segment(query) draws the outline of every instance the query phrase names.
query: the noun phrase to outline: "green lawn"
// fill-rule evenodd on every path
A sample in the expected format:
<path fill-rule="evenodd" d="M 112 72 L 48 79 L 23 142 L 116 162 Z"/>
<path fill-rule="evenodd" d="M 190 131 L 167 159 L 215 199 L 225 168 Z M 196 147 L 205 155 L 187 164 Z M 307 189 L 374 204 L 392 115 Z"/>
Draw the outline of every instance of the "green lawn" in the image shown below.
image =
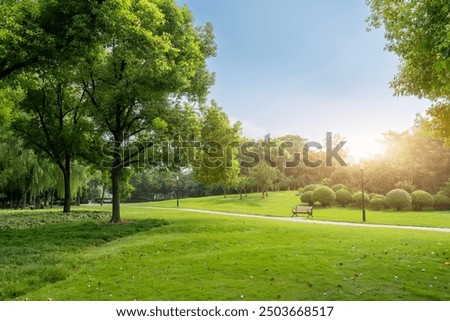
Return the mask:
<path fill-rule="evenodd" d="M 122 213 L 128 224 L 118 225 L 104 224 L 103 214 L 84 215 L 86 219 L 63 219 L 63 223 L 52 217 L 63 214 L 28 213 L 25 221 L 22 213 L 0 214 L 0 220 L 9 220 L 8 224 L 0 226 L 1 255 L 0 270 L 0 298 L 4 300 L 279 300 L 450 300 L 450 267 L 449 234 L 437 232 L 315 225 L 183 212 L 172 210 L 141 209 L 133 205 L 125 205 Z M 30 224 L 31 220 L 42 223 Z"/>
<path fill-rule="evenodd" d="M 271 192 L 266 199 L 261 199 L 261 193 L 250 194 L 241 200 L 238 195 L 229 195 L 225 198 L 221 196 L 185 199 L 180 199 L 180 208 L 187 208 L 211 210 L 252 214 L 287 217 L 291 216 L 291 209 L 299 203 L 299 197 L 295 192 Z M 373 211 L 367 208 L 366 213 L 366 223 L 371 224 L 406 225 L 413 226 L 444 227 L 450 228 L 450 211 L 423 211 L 419 212 L 407 211 L 396 211 L 392 210 L 382 211 Z M 362 222 L 362 213 L 361 209 L 336 207 L 330 208 L 322 208 L 317 205 L 314 209 L 314 219 L 344 222 Z M 176 207 L 176 200 L 170 200 L 171 201 L 155 202 L 140 204 L 136 204 L 133 206 L 149 206 L 172 207 Z"/>

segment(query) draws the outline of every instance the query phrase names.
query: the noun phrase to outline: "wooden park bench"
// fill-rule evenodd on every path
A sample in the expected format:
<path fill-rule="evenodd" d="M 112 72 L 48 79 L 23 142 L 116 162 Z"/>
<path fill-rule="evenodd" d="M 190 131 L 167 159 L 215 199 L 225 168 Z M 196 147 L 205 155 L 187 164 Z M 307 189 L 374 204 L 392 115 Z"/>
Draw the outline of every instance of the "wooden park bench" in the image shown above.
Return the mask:
<path fill-rule="evenodd" d="M 307 217 L 308 219 L 310 216 L 313 217 L 313 206 L 311 206 L 297 205 L 296 207 L 292 209 L 292 217 L 297 216 L 298 218 L 298 214 L 308 214 Z"/>

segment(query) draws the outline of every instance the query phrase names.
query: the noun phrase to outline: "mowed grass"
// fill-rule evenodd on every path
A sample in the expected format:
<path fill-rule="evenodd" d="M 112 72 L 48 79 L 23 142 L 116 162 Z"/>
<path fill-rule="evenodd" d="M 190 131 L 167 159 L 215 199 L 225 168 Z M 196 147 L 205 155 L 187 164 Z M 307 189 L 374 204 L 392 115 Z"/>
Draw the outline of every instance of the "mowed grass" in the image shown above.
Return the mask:
<path fill-rule="evenodd" d="M 270 192 L 266 199 L 262 199 L 260 193 L 249 194 L 241 200 L 239 195 L 228 195 L 226 199 L 222 196 L 218 196 L 184 199 L 180 199 L 180 208 L 187 208 L 262 215 L 288 217 L 292 216 L 291 209 L 300 203 L 299 197 L 295 191 L 288 191 L 284 192 Z M 433 227 L 439 227 L 450 228 L 450 211 L 397 211 L 393 210 L 375 211 L 366 208 L 366 224 L 378 224 Z M 314 206 L 314 220 L 322 220 L 342 222 L 362 223 L 362 209 L 337 207 L 323 208 L 319 206 Z M 140 207 L 150 206 L 165 207 L 176 207 L 176 200 L 168 200 L 170 201 L 155 202 L 133 205 Z"/>
<path fill-rule="evenodd" d="M 143 209 L 128 205 L 123 207 L 123 216 L 130 224 L 114 226 L 91 222 L 101 229 L 121 230 L 131 226 L 145 226 L 139 231 L 134 230 L 127 234 L 93 246 L 89 243 L 79 247 L 77 237 L 73 247 L 66 247 L 63 252 L 52 243 L 64 242 L 65 234 L 76 228 L 79 223 L 67 223 L 63 226 L 50 224 L 38 233 L 32 230 L 15 238 L 24 239 L 17 251 L 10 244 L 10 250 L 16 255 L 7 264 L 11 271 L 20 267 L 17 261 L 24 260 L 30 264 L 33 251 L 42 251 L 40 243 L 44 240 L 48 251 L 42 259 L 44 266 L 51 267 L 56 259 L 55 271 L 65 271 L 59 279 L 47 279 L 14 298 L 22 300 L 311 300 L 450 300 L 450 254 L 448 233 L 339 226 L 327 226 L 183 212 L 173 210 Z M 44 272 L 45 268 L 28 273 L 38 278 Z M 41 235 L 38 241 L 31 235 Z M 146 222 L 153 222 L 150 229 Z M 20 278 L 17 285 L 25 282 Z"/>
<path fill-rule="evenodd" d="M 164 221 L 148 220 L 142 220 L 119 226 L 105 223 L 111 215 L 106 212 L 89 210 L 75 211 L 70 214 L 63 214 L 57 210 L 46 211 L 0 211 L 0 300 L 10 300 L 42 287 L 65 279 L 81 267 L 80 254 L 119 238 L 125 237 L 166 223 Z"/>

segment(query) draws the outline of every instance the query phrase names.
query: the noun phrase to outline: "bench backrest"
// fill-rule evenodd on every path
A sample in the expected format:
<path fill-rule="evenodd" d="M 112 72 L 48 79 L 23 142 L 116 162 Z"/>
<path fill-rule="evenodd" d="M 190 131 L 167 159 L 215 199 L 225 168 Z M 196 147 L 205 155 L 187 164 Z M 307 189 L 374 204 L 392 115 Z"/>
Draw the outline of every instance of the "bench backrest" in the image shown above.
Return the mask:
<path fill-rule="evenodd" d="M 311 211 L 313 207 L 311 206 L 297 206 L 296 209 L 297 212 L 304 212 Z"/>

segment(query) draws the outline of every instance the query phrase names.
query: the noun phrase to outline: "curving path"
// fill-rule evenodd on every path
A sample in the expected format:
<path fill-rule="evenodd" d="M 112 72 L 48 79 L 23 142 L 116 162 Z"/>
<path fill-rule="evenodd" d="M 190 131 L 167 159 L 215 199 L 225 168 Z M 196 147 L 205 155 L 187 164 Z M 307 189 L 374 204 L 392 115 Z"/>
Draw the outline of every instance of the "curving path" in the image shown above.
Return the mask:
<path fill-rule="evenodd" d="M 379 228 L 398 229 L 409 230 L 428 231 L 450 233 L 450 228 L 425 227 L 415 226 L 388 225 L 380 224 L 371 224 L 342 222 L 326 221 L 311 220 L 299 217 L 281 217 L 247 214 L 225 212 L 208 210 L 181 208 L 157 207 L 148 207 L 137 207 L 140 208 L 152 209 L 167 210 L 173 210 L 189 212 L 201 213 L 217 215 L 221 215 L 252 218 L 260 219 L 275 220 L 289 222 L 308 224 L 330 225 L 341 226 L 361 227 L 372 228 Z"/>

